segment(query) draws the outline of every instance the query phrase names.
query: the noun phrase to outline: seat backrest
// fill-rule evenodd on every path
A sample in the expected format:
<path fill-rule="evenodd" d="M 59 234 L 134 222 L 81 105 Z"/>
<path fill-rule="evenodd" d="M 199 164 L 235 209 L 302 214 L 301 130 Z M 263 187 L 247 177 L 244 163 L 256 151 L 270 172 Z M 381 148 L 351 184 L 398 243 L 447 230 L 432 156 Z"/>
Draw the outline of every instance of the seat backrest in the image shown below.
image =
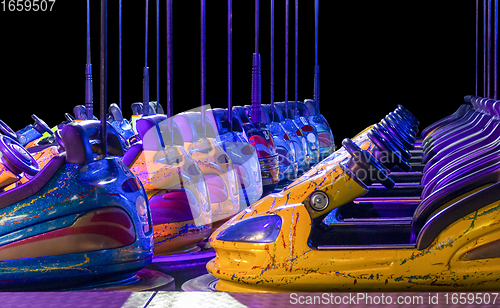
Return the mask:
<path fill-rule="evenodd" d="M 122 160 L 124 164 L 130 168 L 131 166 L 142 151 L 143 148 L 142 141 L 137 141 L 139 142 L 134 143 L 126 152 L 124 155 Z"/>
<path fill-rule="evenodd" d="M 415 239 L 421 229 L 431 217 L 431 214 L 439 209 L 448 202 L 474 190 L 489 184 L 494 184 L 500 182 L 500 162 L 496 162 L 492 164 L 486 164 L 477 168 L 470 173 L 454 180 L 433 192 L 421 202 L 415 211 L 412 221 L 412 238 Z"/>
<path fill-rule="evenodd" d="M 164 111 L 160 103 L 159 105 L 157 101 L 150 101 L 149 104 L 149 115 L 158 114 L 164 114 Z M 157 111 L 158 108 L 158 113 Z"/>
<path fill-rule="evenodd" d="M 430 246 L 437 236 L 445 229 L 453 223 L 466 216 L 471 214 L 492 203 L 500 201 L 500 183 L 495 183 L 491 185 L 483 188 L 453 203 L 442 209 L 427 220 L 423 226 L 418 230 L 412 230 L 412 242 L 415 242 L 417 250 L 423 250 Z"/>
<path fill-rule="evenodd" d="M 466 125 L 471 122 L 473 118 L 477 116 L 479 112 L 476 108 L 476 101 L 477 100 L 473 99 L 474 104 L 471 103 L 472 107 L 468 108 L 462 116 L 450 122 L 436 128 L 425 136 L 426 139 L 429 140 L 431 139 L 438 140 L 442 138 L 451 132 L 456 130 L 464 125 Z"/>
<path fill-rule="evenodd" d="M 216 108 L 207 110 L 206 111 L 207 120 L 211 122 L 210 124 L 217 130 L 219 134 L 223 134 L 229 131 L 229 126 L 227 114 L 226 109 L 219 108 Z"/>
<path fill-rule="evenodd" d="M 449 161 L 438 170 L 439 166 L 437 165 L 426 172 L 422 178 L 421 183 L 424 187 L 422 194 L 422 198 L 427 197 L 433 191 L 445 185 L 454 179 L 459 178 L 467 174 L 469 174 L 478 168 L 484 168 L 485 165 L 489 164 L 493 164 L 500 160 L 500 142 L 483 148 L 477 149 L 477 152 L 471 152 L 470 155 L 466 155 L 457 158 L 453 161 Z"/>
<path fill-rule="evenodd" d="M 439 139 L 426 151 L 427 153 L 424 158 L 427 163 L 424 170 L 427 175 L 426 178 L 434 176 L 432 173 L 439 169 L 445 163 L 453 160 L 460 156 L 468 157 L 470 153 L 477 152 L 476 150 L 487 146 L 493 142 L 498 142 L 498 137 L 500 130 L 500 123 L 497 119 L 496 113 L 499 106 L 494 100 L 488 100 L 484 102 L 484 107 L 487 111 L 488 115 L 482 114 L 482 116 L 486 122 L 477 122 L 477 126 L 471 128 L 458 131 L 445 137 L 445 140 Z"/>
<path fill-rule="evenodd" d="M 199 138 L 196 130 L 192 121 L 190 121 L 193 116 L 191 116 L 187 113 L 179 113 L 181 114 L 177 114 L 174 118 L 174 122 L 179 126 L 182 136 L 184 142 L 194 142 L 198 140 Z"/>
<path fill-rule="evenodd" d="M 294 110 L 295 106 L 295 101 L 289 101 L 287 106 L 285 103 L 286 108 L 286 112 L 285 114 L 287 117 L 292 119 L 295 118 Z M 297 103 L 297 114 L 298 112 L 298 101 Z"/>
<path fill-rule="evenodd" d="M 272 105 L 274 105 L 274 109 L 272 109 L 270 104 L 262 104 L 261 107 L 261 116 L 263 123 L 268 124 L 272 124 L 270 123 L 276 122 L 278 123 L 284 120 L 284 116 L 278 110 L 276 103 Z"/>
<path fill-rule="evenodd" d="M 197 121 L 195 122 L 195 126 L 197 130 L 198 134 L 198 136 L 202 136 L 203 135 L 203 131 L 205 131 L 206 137 L 209 138 L 217 138 L 217 137 L 220 133 L 218 127 L 214 125 L 214 123 L 209 120 L 208 120 L 210 112 L 209 111 L 204 114 L 206 115 L 205 122 L 205 128 L 203 128 L 202 123 L 201 112 L 192 112 L 195 114 Z"/>
<path fill-rule="evenodd" d="M 500 151 L 500 139 L 498 134 L 500 131 L 500 126 L 488 137 L 483 138 L 483 140 L 466 142 L 462 145 L 457 147 L 454 151 L 440 157 L 441 159 L 432 164 L 426 165 L 425 171 L 420 184 L 427 186 L 432 182 L 439 181 L 438 177 L 442 179 L 443 173 L 458 172 L 463 172 L 462 167 L 459 167 L 471 163 L 483 161 L 485 159 L 489 159 L 492 153 Z M 454 170 L 449 170 L 451 166 L 455 166 Z"/>
<path fill-rule="evenodd" d="M 269 112 L 270 108 L 268 105 L 261 105 L 261 120 L 265 125 L 272 123 Z M 247 113 L 248 115 L 248 111 L 247 109 Z"/>
<path fill-rule="evenodd" d="M 100 121 L 94 120 L 86 120 L 79 122 L 72 122 L 63 127 L 61 135 L 66 151 L 66 159 L 68 163 L 84 165 L 94 161 L 94 153 L 102 154 L 99 146 L 100 142 Z M 117 156 L 123 156 L 124 152 L 119 135 L 113 127 L 108 123 L 106 123 L 106 131 L 107 153 L 108 155 Z"/>
<path fill-rule="evenodd" d="M 287 111 L 285 107 L 285 102 L 276 102 L 273 104 L 277 114 L 279 115 L 279 119 L 280 123 L 283 119 L 287 118 Z M 276 118 L 275 121 L 277 121 Z"/>
<path fill-rule="evenodd" d="M 111 117 L 113 121 L 122 121 L 124 120 L 122 112 L 118 105 L 115 103 L 114 103 L 110 105 L 108 109 L 109 114 Z"/>
<path fill-rule="evenodd" d="M 226 133 L 230 131 L 230 122 L 229 124 L 227 109 L 219 108 L 214 108 L 206 110 L 206 115 L 208 120 L 212 122 L 209 124 L 211 124 L 216 133 L 221 135 Z M 232 114 L 232 122 L 231 124 L 233 132 L 241 132 L 243 131 L 241 123 L 241 120 L 234 111 Z"/>
<path fill-rule="evenodd" d="M 310 99 L 306 99 L 305 98 L 304 103 L 309 113 L 309 116 L 313 116 L 316 115 L 316 104 L 315 100 Z"/>
<path fill-rule="evenodd" d="M 271 120 L 275 122 L 281 122 L 285 120 L 286 118 L 285 103 L 283 102 L 276 102 L 273 104 L 274 108 L 273 110 L 271 107 L 271 105 L 269 105 L 269 109 L 268 112 Z M 274 119 L 273 117 L 274 114 Z"/>
<path fill-rule="evenodd" d="M 131 107 L 133 115 L 141 115 L 143 114 L 142 107 L 143 109 L 143 104 L 139 102 L 138 102 L 131 104 Z"/>
<path fill-rule="evenodd" d="M 87 120 L 87 117 L 85 111 L 85 106 L 81 105 L 78 105 L 74 107 L 73 111 L 76 120 Z"/>
<path fill-rule="evenodd" d="M 212 123 L 213 119 L 211 120 L 206 118 L 205 124 L 205 128 L 203 128 L 201 118 L 201 112 L 185 112 L 178 114 L 173 118 L 175 122 L 178 126 L 182 135 L 184 142 L 192 143 L 197 141 L 202 138 L 204 131 L 207 138 L 216 138 L 219 132 L 218 128 Z"/>
<path fill-rule="evenodd" d="M 234 106 L 233 109 L 233 111 L 237 116 L 242 125 L 251 123 L 251 122 L 246 113 L 246 109 L 244 107 L 240 106 Z"/>
<path fill-rule="evenodd" d="M 309 109 L 306 106 L 304 102 L 297 101 L 297 110 L 299 115 L 305 117 L 311 116 L 310 115 Z"/>
<path fill-rule="evenodd" d="M 136 128 L 142 142 L 144 150 L 158 151 L 163 149 L 167 146 L 182 146 L 184 142 L 180 130 L 175 121 L 163 114 L 155 114 L 153 115 L 145 116 L 138 120 L 137 119 Z M 169 129 L 171 125 L 172 130 Z"/>

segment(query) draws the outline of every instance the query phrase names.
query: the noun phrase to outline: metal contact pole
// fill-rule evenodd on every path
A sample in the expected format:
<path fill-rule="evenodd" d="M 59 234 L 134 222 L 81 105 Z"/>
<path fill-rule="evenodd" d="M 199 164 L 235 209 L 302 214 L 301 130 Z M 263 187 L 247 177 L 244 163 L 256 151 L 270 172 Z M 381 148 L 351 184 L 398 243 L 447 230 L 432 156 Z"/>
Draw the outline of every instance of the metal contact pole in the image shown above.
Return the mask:
<path fill-rule="evenodd" d="M 315 62 L 314 85 L 314 97 L 316 108 L 316 114 L 319 114 L 320 104 L 320 87 L 318 57 L 318 40 L 319 18 L 319 0 L 315 0 Z"/>
<path fill-rule="evenodd" d="M 255 21 L 254 28 L 255 32 L 254 39 L 254 53 L 259 53 L 259 0 L 255 0 L 255 12 L 254 10 L 255 17 Z"/>
<path fill-rule="evenodd" d="M 274 104 L 274 31 L 274 0 L 271 0 L 271 21 L 270 28 L 271 26 L 270 45 L 270 66 L 271 70 L 270 77 L 270 96 L 271 94 L 270 100 L 271 104 Z"/>
<path fill-rule="evenodd" d="M 271 110 L 273 111 L 274 109 L 274 65 L 275 61 L 274 56 L 275 56 L 274 51 L 274 34 L 275 30 L 274 15 L 275 14 L 274 9 L 274 0 L 271 0 L 271 43 L 270 41 L 271 49 L 270 61 L 271 73 L 270 79 L 271 87 L 270 91 L 271 97 L 270 96 L 271 106 Z M 275 112 L 271 112 L 272 121 L 274 122 L 274 113 Z"/>
<path fill-rule="evenodd" d="M 149 78 L 148 55 L 148 22 L 149 0 L 146 0 L 145 17 L 145 65 L 143 69 L 143 115 L 145 116 L 149 115 Z"/>
<path fill-rule="evenodd" d="M 229 131 L 232 132 L 232 76 L 232 0 L 228 0 L 228 113 Z"/>
<path fill-rule="evenodd" d="M 159 12 L 159 0 L 156 0 L 156 53 L 156 61 L 157 65 L 156 80 L 157 100 L 156 111 L 157 115 L 160 111 L 160 58 L 160 32 L 159 17 L 160 19 Z"/>
<path fill-rule="evenodd" d="M 101 0 L 101 14 L 100 37 L 100 109 L 101 131 L 101 154 L 105 157 L 107 152 L 106 135 L 107 137 L 106 128 L 107 90 L 107 0 Z"/>
<path fill-rule="evenodd" d="M 483 94 L 486 98 L 487 94 L 487 79 L 488 81 L 487 74 L 487 20 L 486 22 L 487 16 L 487 0 L 483 0 L 483 78 L 484 82 L 483 87 Z"/>
<path fill-rule="evenodd" d="M 297 111 L 298 91 L 298 1 L 300 0 L 295 0 L 295 100 L 293 109 L 294 113 L 294 117 L 295 116 L 297 115 Z"/>
<path fill-rule="evenodd" d="M 206 99 L 206 43 L 205 38 L 206 40 L 205 21 L 205 0 L 200 0 L 201 6 L 200 21 L 201 31 L 201 41 L 200 39 L 201 47 L 201 90 L 201 122 L 203 130 L 204 130 L 203 137 L 206 137 L 206 121 L 205 117 L 206 117 L 205 111 Z"/>
<path fill-rule="evenodd" d="M 119 0 L 119 104 L 120 110 L 124 110 L 122 108 L 122 37 L 123 39 L 122 32 L 122 0 Z"/>
<path fill-rule="evenodd" d="M 285 21 L 286 21 L 285 42 L 285 107 L 287 110 L 288 106 L 288 52 L 289 32 L 289 0 L 286 0 L 286 16 Z"/>
<path fill-rule="evenodd" d="M 255 124 L 260 125 L 261 119 L 261 112 L 260 108 L 261 104 L 261 67 L 259 49 L 259 0 L 255 0 L 255 52 L 253 53 L 252 70 L 252 104 L 251 121 Z"/>
<path fill-rule="evenodd" d="M 479 39 L 479 34 L 478 30 L 479 22 L 479 0 L 476 0 L 476 49 L 475 62 L 476 60 L 475 67 L 475 96 L 478 96 L 478 63 L 479 53 L 478 54 L 479 47 L 479 43 L 478 45 Z"/>
<path fill-rule="evenodd" d="M 166 7 L 167 15 L 167 116 L 171 119 L 173 112 L 173 103 L 172 80 L 173 77 L 172 72 L 172 0 L 167 0 L 167 9 Z M 172 123 L 173 122 L 169 121 L 169 129 L 172 130 Z"/>
<path fill-rule="evenodd" d="M 497 100 L 497 90 L 498 86 L 497 82 L 498 66 L 497 68 L 498 62 L 498 0 L 495 0 L 495 18 L 494 25 L 495 23 L 494 36 L 494 99 Z"/>
<path fill-rule="evenodd" d="M 487 97 L 490 98 L 491 96 L 491 79 L 490 81 L 491 75 L 491 0 L 488 0 L 488 6 L 487 11 L 488 9 L 487 28 Z"/>
<path fill-rule="evenodd" d="M 87 52 L 86 50 L 87 56 L 87 61 L 85 73 L 86 78 L 85 87 L 85 101 L 86 113 L 87 119 L 93 119 L 93 100 L 92 77 L 91 53 L 90 42 L 90 11 L 89 0 L 87 0 Z"/>

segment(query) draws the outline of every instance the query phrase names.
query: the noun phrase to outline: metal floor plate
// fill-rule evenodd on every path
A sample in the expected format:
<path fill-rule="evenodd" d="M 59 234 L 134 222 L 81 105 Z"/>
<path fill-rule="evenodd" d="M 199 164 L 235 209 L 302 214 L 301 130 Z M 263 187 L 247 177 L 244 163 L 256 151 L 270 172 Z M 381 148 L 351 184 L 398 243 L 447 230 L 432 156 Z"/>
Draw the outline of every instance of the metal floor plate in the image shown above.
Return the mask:
<path fill-rule="evenodd" d="M 208 308 L 214 307 L 219 308 L 234 308 L 247 307 L 251 308 L 270 307 L 274 308 L 289 307 L 323 307 L 327 306 L 348 307 L 370 306 L 381 307 L 399 307 L 403 306 L 424 307 L 444 307 L 455 306 L 452 298 L 460 299 L 459 294 L 472 294 L 475 300 L 479 297 L 484 298 L 486 293 L 461 293 L 458 289 L 456 293 L 429 293 L 425 292 L 419 293 L 410 292 L 406 293 L 354 293 L 242 293 L 208 292 L 196 291 L 192 292 L 172 291 L 151 291 L 139 292 L 105 291 L 49 292 L 10 292 L 0 293 L 0 308 L 59 308 L 63 307 L 80 308 L 171 308 L 199 307 Z M 487 305 L 481 305 L 477 303 L 460 305 L 464 307 L 498 307 L 498 302 L 491 302 Z M 398 304 L 397 301 L 401 298 L 404 302 Z M 495 293 L 489 293 L 492 300 Z"/>
<path fill-rule="evenodd" d="M 229 294 L 221 292 L 214 293 L 208 292 L 176 292 L 160 291 L 154 297 L 147 307 L 148 308 L 175 308 L 188 307 L 193 308 L 197 307 L 204 308 L 220 308 L 224 307 L 239 308 L 243 308 L 248 307 L 241 303 Z"/>
<path fill-rule="evenodd" d="M 0 307 L 9 308 L 58 308 L 62 307 L 81 308 L 121 308 L 130 296 L 131 292 L 93 292 L 79 291 L 77 292 L 8 292 L 4 293 L 0 292 Z"/>

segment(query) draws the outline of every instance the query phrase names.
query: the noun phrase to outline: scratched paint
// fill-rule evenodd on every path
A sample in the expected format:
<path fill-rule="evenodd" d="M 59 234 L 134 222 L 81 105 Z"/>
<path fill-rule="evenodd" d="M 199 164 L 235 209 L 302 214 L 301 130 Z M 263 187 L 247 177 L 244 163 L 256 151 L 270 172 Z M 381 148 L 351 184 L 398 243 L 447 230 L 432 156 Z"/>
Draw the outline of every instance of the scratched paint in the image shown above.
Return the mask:
<path fill-rule="evenodd" d="M 220 290 L 252 292 L 257 291 L 281 291 L 372 290 L 457 290 L 457 288 L 473 288 L 478 290 L 498 288 L 498 275 L 493 274 L 500 263 L 498 259 L 464 261 L 462 256 L 468 251 L 497 239 L 500 232 L 500 217 L 499 213 L 500 206 L 498 202 L 488 206 L 457 221 L 444 230 L 429 247 L 420 251 L 416 249 L 342 250 L 319 251 L 308 247 L 307 240 L 310 230 L 310 219 L 295 221 L 291 224 L 284 224 L 276 243 L 265 244 L 276 249 L 268 249 L 259 244 L 220 242 L 211 237 L 211 243 L 217 252 L 216 258 L 209 262 L 207 267 L 212 274 L 221 279 L 217 286 Z M 248 255 L 251 250 L 253 267 L 245 267 L 245 263 L 228 259 L 235 250 L 243 256 Z M 275 212 L 285 220 L 293 218 L 291 207 L 287 207 Z M 304 205 L 295 205 L 295 211 L 301 215 L 307 215 Z M 294 246 L 294 253 L 290 254 L 289 244 Z M 238 271 L 233 270 L 238 263 Z M 288 245 L 282 245 L 285 240 Z"/>
<path fill-rule="evenodd" d="M 178 253 L 184 251 L 188 251 L 197 246 L 192 244 L 196 244 L 205 239 L 211 233 L 211 224 L 199 225 L 193 223 L 193 221 L 184 221 L 186 222 L 159 224 L 157 225 L 153 225 L 155 244 L 155 255 Z"/>
<path fill-rule="evenodd" d="M 192 230 L 199 230 L 201 233 L 190 232 L 184 233 L 183 242 L 186 246 L 188 242 L 193 248 L 200 241 L 207 237 L 211 233 L 205 230 L 211 226 L 211 218 L 208 192 L 205 181 L 201 172 L 197 167 L 190 168 L 191 165 L 197 166 L 195 162 L 186 152 L 183 147 L 176 147 L 172 146 L 158 151 L 150 151 L 142 150 L 130 168 L 143 185 L 149 197 L 153 196 L 166 190 L 176 190 L 187 189 L 194 193 L 195 201 L 189 206 L 195 206 L 200 208 L 195 211 L 203 213 L 192 220 L 180 223 L 177 228 L 182 229 L 184 224 L 192 224 L 196 226 Z M 52 146 L 34 154 L 34 157 L 42 168 L 58 153 L 57 146 Z M 165 252 L 169 250 L 174 251 L 178 250 L 178 244 L 174 244 L 175 240 L 155 244 L 157 252 Z M 69 202 L 76 202 L 75 198 L 81 199 L 83 196 L 72 195 L 67 198 Z M 23 177 L 21 180 L 6 189 L 14 188 L 20 183 L 24 183 L 29 180 Z M 25 221 L 32 219 L 34 216 L 26 215 L 21 219 Z M 16 223 L 22 223 L 20 217 Z M 45 198 L 48 196 L 44 195 L 39 198 Z M 94 191 L 89 190 L 88 195 Z M 188 238 L 191 238 L 190 243 Z"/>
<path fill-rule="evenodd" d="M 34 258 L 16 258 L 15 254 L 8 260 L 0 261 L 0 289 L 11 288 L 21 284 L 25 287 L 36 285 L 43 288 L 60 287 L 57 282 L 64 281 L 67 287 L 73 282 L 78 283 L 98 281 L 100 276 L 124 271 L 128 271 L 132 275 L 150 262 L 153 252 L 153 231 L 144 228 L 135 204 L 135 199 L 147 197 L 143 189 L 131 192 L 124 192 L 120 184 L 132 175 L 122 170 L 126 169 L 120 159 L 107 158 L 84 166 L 64 163 L 54 174 L 51 180 L 35 194 L 20 201 L 0 209 L 0 251 L 23 239 L 33 243 L 36 236 L 74 226 L 78 221 L 82 222 L 79 218 L 88 213 L 97 213 L 104 209 L 117 209 L 127 214 L 133 224 L 127 232 L 133 232 L 133 242 L 123 247 L 102 250 L 98 249 L 67 254 L 68 253 Z M 115 181 L 106 181 L 98 185 L 90 183 L 87 179 L 109 179 L 111 173 Z M 98 228 L 108 228 L 106 222 L 96 223 Z M 50 238 L 55 246 L 59 238 Z M 148 223 L 152 220 L 148 211 Z M 87 174 L 92 171 L 92 175 Z"/>
<path fill-rule="evenodd" d="M 252 216 L 272 213 L 280 215 L 284 222 L 281 233 L 272 249 L 264 249 L 265 255 L 257 248 L 258 244 L 253 244 L 252 253 L 257 260 L 250 262 L 239 262 L 235 260 L 229 263 L 237 267 L 242 276 L 231 274 L 232 280 L 253 281 L 259 284 L 271 283 L 274 279 L 268 279 L 267 275 L 275 275 L 275 271 L 288 274 L 279 277 L 279 285 L 286 285 L 292 281 L 298 281 L 298 277 L 290 274 L 300 273 L 299 276 L 306 275 L 317 270 L 309 266 L 303 267 L 301 263 L 308 259 L 308 254 L 313 251 L 305 244 L 311 228 L 310 210 L 303 203 L 309 194 L 318 189 L 322 189 L 328 193 L 337 191 L 341 189 L 348 190 L 353 187 L 357 187 L 357 194 L 363 194 L 366 188 L 358 185 L 352 178 L 341 174 L 341 167 L 336 167 L 324 172 L 319 176 L 313 177 L 308 181 L 300 181 L 281 192 L 269 195 L 250 207 L 248 211 L 244 211 L 225 224 L 227 225 L 243 217 L 247 218 Z M 217 251 L 217 256 L 214 261 L 210 262 L 207 267 L 213 273 L 213 267 L 221 257 L 218 252 L 229 243 L 221 243 L 215 240 L 217 232 L 211 237 L 210 242 Z M 333 196 L 329 207 L 333 208 L 340 205 L 335 200 L 343 201 Z M 243 243 L 231 243 L 228 247 L 234 248 L 239 246 Z M 215 273 L 224 274 L 222 270 L 216 269 Z M 252 271 L 260 270 L 259 274 L 255 276 Z M 323 212 L 314 214 L 321 216 Z M 353 184 L 346 185 L 346 181 Z M 254 269 L 248 268 L 252 264 Z M 227 259 L 221 262 L 227 263 Z M 246 251 L 245 256 L 250 253 Z M 243 272 L 247 267 L 248 271 Z M 332 210 L 330 208 L 324 211 Z"/>
<path fill-rule="evenodd" d="M 208 271 L 219 279 L 217 290 L 238 292 L 295 291 L 313 291 L 378 290 L 401 291 L 416 290 L 448 291 L 468 289 L 481 290 L 499 289 L 500 285 L 498 277 L 500 266 L 500 258 L 495 258 L 467 261 L 464 257 L 469 251 L 498 240 L 500 233 L 500 204 L 496 202 L 458 220 L 447 227 L 435 238 L 433 243 L 424 249 L 391 247 L 380 249 L 317 250 L 309 247 L 308 240 L 312 225 L 312 219 L 332 210 L 363 194 L 366 189 L 339 166 L 349 157 L 343 149 L 335 153 L 280 192 L 271 194 L 257 202 L 247 210 L 235 216 L 210 237 L 210 243 L 218 254 L 207 265 Z M 234 222 L 252 217 L 270 214 L 280 215 L 283 222 L 279 235 L 274 243 L 243 243 L 217 240 L 217 234 Z M 330 204 L 326 212 L 316 213 L 307 206 L 307 196 L 319 189 L 324 191 L 330 196 Z M 361 142 L 364 148 L 370 150 L 372 146 L 364 134 L 359 134 L 357 142 Z"/>

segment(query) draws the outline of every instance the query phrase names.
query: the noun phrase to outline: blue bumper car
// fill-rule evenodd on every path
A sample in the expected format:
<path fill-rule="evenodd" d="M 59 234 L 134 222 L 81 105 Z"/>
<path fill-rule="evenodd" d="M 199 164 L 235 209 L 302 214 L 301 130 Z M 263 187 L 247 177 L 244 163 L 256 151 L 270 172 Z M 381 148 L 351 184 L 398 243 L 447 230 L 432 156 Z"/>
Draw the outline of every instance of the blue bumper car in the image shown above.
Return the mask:
<path fill-rule="evenodd" d="M 153 230 L 147 195 L 137 179 L 117 156 L 123 155 L 121 145 L 113 133 L 107 135 L 107 153 L 102 153 L 99 140 L 100 130 L 98 121 L 83 121 L 66 125 L 61 132 L 67 151 L 53 158 L 42 170 L 38 170 L 36 161 L 20 144 L 6 136 L 0 136 L 0 149 L 2 153 L 2 165 L 11 175 L 11 180 L 2 179 L 2 186 L 26 173 L 34 177 L 27 182 L 0 194 L 0 290 L 47 290 L 77 288 L 88 285 L 100 285 L 112 282 L 133 280 L 137 272 L 152 261 L 153 249 Z"/>
<path fill-rule="evenodd" d="M 241 106 L 234 106 L 233 111 L 239 124 L 242 128 L 246 138 L 249 140 L 250 144 L 254 147 L 258 157 L 260 166 L 263 189 L 263 195 L 266 195 L 273 191 L 279 181 L 279 159 L 276 145 L 275 144 L 271 133 L 267 127 L 263 124 L 256 127 L 250 120 L 246 113 L 246 109 Z"/>

